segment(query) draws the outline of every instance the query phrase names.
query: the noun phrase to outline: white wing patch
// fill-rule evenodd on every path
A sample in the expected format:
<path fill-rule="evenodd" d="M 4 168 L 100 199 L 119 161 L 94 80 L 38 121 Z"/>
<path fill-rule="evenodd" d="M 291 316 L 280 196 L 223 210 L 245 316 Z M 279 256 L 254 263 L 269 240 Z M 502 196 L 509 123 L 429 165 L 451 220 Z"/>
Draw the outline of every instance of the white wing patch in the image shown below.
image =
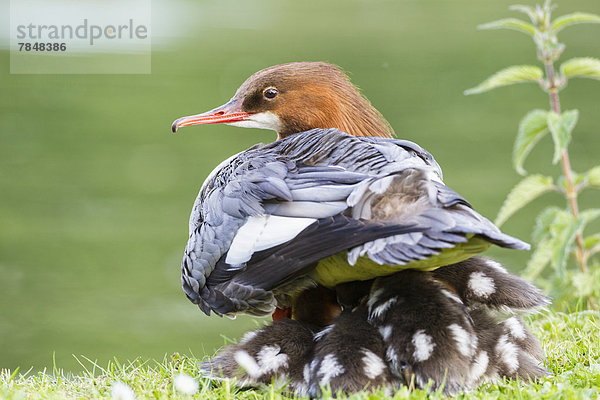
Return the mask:
<path fill-rule="evenodd" d="M 325 218 L 333 216 L 344 211 L 347 207 L 345 201 L 319 202 L 315 201 L 295 201 L 291 202 L 280 202 L 273 204 L 264 204 L 265 211 L 273 215 L 300 218 L 309 216 L 316 218 Z"/>
<path fill-rule="evenodd" d="M 264 250 L 284 243 L 294 238 L 307 227 L 317 220 L 313 218 L 306 218 L 284 217 L 269 215 L 262 216 L 253 216 L 249 217 L 245 224 L 238 230 L 232 242 L 225 261 L 232 265 L 239 264 L 249 261 L 254 252 Z"/>

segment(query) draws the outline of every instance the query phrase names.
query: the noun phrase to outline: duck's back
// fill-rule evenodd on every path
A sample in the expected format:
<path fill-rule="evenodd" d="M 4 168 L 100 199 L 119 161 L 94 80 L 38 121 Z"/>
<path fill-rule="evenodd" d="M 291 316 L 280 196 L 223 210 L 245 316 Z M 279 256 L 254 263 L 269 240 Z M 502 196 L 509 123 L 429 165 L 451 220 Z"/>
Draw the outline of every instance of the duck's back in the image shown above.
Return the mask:
<path fill-rule="evenodd" d="M 276 305 L 293 296 L 295 289 L 316 282 L 330 287 L 343 282 L 369 279 L 409 268 L 428 270 L 460 261 L 486 249 L 492 243 L 511 248 L 527 248 L 526 244 L 502 233 L 489 221 L 475 212 L 463 198 L 443 184 L 441 170 L 431 155 L 414 143 L 400 140 L 351 136 L 333 129 L 317 129 L 293 135 L 265 146 L 256 146 L 227 160 L 207 178 L 196 201 L 190 220 L 190 236 L 182 264 L 182 283 L 187 296 L 206 313 L 231 314 L 239 312 L 261 315 L 271 313 Z"/>

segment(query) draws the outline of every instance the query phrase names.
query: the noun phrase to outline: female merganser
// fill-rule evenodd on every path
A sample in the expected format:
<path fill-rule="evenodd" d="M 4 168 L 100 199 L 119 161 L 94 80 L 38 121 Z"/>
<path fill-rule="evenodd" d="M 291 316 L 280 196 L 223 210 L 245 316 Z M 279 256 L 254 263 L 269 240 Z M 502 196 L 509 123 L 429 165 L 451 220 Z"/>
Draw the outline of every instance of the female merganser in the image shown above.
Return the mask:
<path fill-rule="evenodd" d="M 491 243 L 508 248 L 529 249 L 527 244 L 505 234 L 474 210 L 465 199 L 443 184 L 441 169 L 430 154 L 413 142 L 391 139 L 392 130 L 384 119 L 356 89 L 341 70 L 329 63 L 301 62 L 274 66 L 258 72 L 246 80 L 227 104 L 205 113 L 176 120 L 171 129 L 190 125 L 219 123 L 276 130 L 279 140 L 265 146 L 256 146 L 231 157 L 215 169 L 203 184 L 190 216 L 189 237 L 182 264 L 182 284 L 187 297 L 207 314 L 232 315 L 241 312 L 256 315 L 270 315 L 276 307 L 289 308 L 299 293 L 318 284 L 330 288 L 344 282 L 369 280 L 407 269 L 431 270 L 466 259 L 487 249 Z"/>
<path fill-rule="evenodd" d="M 212 379 L 237 379 L 237 385 L 253 387 L 272 384 L 273 380 L 297 395 L 320 397 L 322 388 L 329 386 L 332 392 L 354 393 L 363 389 L 375 390 L 384 386 L 386 392 L 403 385 L 415 388 L 429 388 L 451 394 L 474 388 L 482 382 L 505 378 L 536 379 L 548 373 L 540 364 L 544 358 L 539 343 L 518 316 L 549 305 L 548 298 L 531 284 L 509 273 L 495 261 L 479 257 L 473 258 L 429 272 L 407 270 L 385 277 L 341 288 L 339 295 L 344 309 L 330 326 L 321 327 L 302 321 L 283 319 L 248 334 L 236 345 L 227 347 L 217 356 L 201 365 L 201 373 Z"/>

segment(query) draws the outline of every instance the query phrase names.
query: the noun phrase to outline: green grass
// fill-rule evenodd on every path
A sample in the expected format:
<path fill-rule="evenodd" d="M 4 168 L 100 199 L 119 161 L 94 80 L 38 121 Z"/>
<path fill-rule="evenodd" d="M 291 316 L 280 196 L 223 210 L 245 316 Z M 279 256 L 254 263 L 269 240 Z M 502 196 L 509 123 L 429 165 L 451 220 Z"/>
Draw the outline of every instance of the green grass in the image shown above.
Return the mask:
<path fill-rule="evenodd" d="M 223 342 L 220 334 L 237 337 L 258 323 L 248 317 L 232 320 L 204 316 L 181 292 L 180 263 L 187 236 L 188 215 L 202 181 L 219 162 L 253 144 L 274 140 L 273 132 L 222 126 L 191 127 L 171 136 L 170 125 L 177 117 L 206 111 L 227 101 L 247 75 L 267 66 L 290 61 L 319 60 L 340 64 L 393 126 L 399 138 L 413 140 L 432 152 L 443 168 L 446 183 L 470 201 L 483 215 L 494 218 L 510 188 L 521 179 L 510 167 L 512 145 L 519 119 L 532 107 L 547 107 L 547 98 L 534 85 L 503 88 L 492 94 L 466 97 L 462 93 L 504 65 L 536 63 L 532 44 L 517 32 L 477 32 L 476 25 L 502 17 L 514 16 L 507 8 L 518 0 L 377 0 L 229 1 L 193 0 L 168 3 L 170 8 L 185 3 L 196 8 L 175 18 L 157 16 L 158 20 L 180 21 L 186 13 L 192 22 L 189 32 L 164 46 L 158 41 L 152 53 L 152 75 L 10 75 L 8 53 L 0 49 L 0 368 L 40 371 L 53 368 L 53 353 L 60 368 L 78 374 L 84 371 L 71 354 L 84 354 L 105 366 L 110 359 L 161 359 L 165 353 L 211 355 Z M 597 162 L 600 149 L 598 98 L 600 82 L 573 80 L 561 98 L 565 109 L 580 108 L 581 116 L 571 147 L 573 168 L 581 172 Z M 581 26 L 565 31 L 564 40 L 569 44 L 565 57 L 600 56 L 597 38 L 600 26 Z M 529 241 L 534 217 L 545 204 L 560 202 L 560 195 L 549 194 L 547 199 L 526 207 L 502 228 L 508 233 Z M 495 249 L 485 254 L 504 262 L 511 272 L 521 272 L 530 253 Z M 526 162 L 529 171 L 547 171 L 551 142 L 546 139 Z M 599 0 L 560 0 L 558 14 L 579 10 L 600 13 Z M 598 190 L 582 197 L 582 209 L 598 205 Z"/>
<path fill-rule="evenodd" d="M 178 393 L 173 382 L 175 375 L 185 373 L 199 380 L 199 392 L 193 397 L 204 399 L 272 399 L 287 398 L 280 389 L 272 385 L 256 390 L 240 390 L 228 382 L 214 384 L 199 377 L 196 358 L 176 354 L 159 361 L 143 361 L 138 359 L 126 362 L 112 361 L 103 367 L 84 357 L 77 358 L 85 372 L 76 375 L 65 373 L 55 367 L 54 371 L 32 373 L 4 370 L 0 373 L 0 399 L 51 399 L 102 398 L 111 397 L 112 384 L 119 381 L 126 383 L 134 392 L 137 398 L 174 399 L 189 399 L 193 396 Z M 533 333 L 540 337 L 547 356 L 546 365 L 551 374 L 539 382 L 531 383 L 512 381 L 484 384 L 474 391 L 459 394 L 455 398 L 486 399 L 597 399 L 600 395 L 600 312 L 585 311 L 567 314 L 547 312 L 529 319 Z M 421 390 L 411 391 L 404 387 L 395 394 L 394 399 L 436 399 L 446 397 L 439 393 L 430 394 Z M 373 400 L 386 398 L 383 392 L 361 392 L 347 398 Z"/>

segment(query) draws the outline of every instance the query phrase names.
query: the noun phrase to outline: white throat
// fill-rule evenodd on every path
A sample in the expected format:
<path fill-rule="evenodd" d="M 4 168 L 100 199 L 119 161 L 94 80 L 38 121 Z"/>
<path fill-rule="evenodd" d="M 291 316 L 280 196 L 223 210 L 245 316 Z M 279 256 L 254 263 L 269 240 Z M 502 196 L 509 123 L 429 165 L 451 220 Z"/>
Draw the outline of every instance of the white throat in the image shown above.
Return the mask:
<path fill-rule="evenodd" d="M 254 128 L 265 129 L 277 131 L 281 130 L 283 126 L 282 122 L 277 115 L 269 111 L 261 112 L 262 113 L 251 114 L 246 120 L 242 121 L 226 123 L 228 125 L 237 126 L 235 127 Z"/>

